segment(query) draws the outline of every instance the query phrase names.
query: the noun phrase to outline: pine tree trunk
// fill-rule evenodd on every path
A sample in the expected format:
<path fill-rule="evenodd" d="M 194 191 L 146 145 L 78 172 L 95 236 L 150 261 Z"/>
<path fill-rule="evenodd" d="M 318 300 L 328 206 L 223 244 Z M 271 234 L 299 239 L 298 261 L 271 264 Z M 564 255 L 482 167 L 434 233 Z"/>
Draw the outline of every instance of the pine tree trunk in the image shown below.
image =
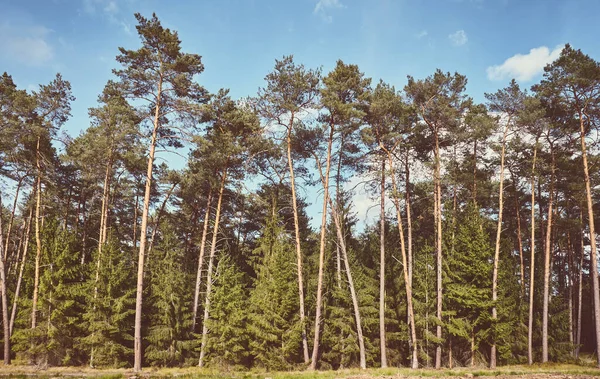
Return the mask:
<path fill-rule="evenodd" d="M 87 240 L 87 221 L 86 202 L 85 194 L 84 196 L 82 210 L 82 216 L 83 220 L 82 221 L 82 246 L 81 259 L 80 263 L 82 267 L 85 263 L 86 255 L 87 248 L 86 250 Z"/>
<path fill-rule="evenodd" d="M 217 242 L 223 193 L 225 186 L 227 174 L 227 164 L 223 170 L 220 186 L 213 231 L 210 254 L 208 264 L 206 289 L 203 322 L 202 328 L 201 347 L 198 367 L 203 367 L 204 361 L 204 357 L 206 353 L 206 348 L 208 337 L 208 327 L 207 322 L 209 317 L 210 307 L 210 296 L 212 288 L 212 274 Z"/>
<path fill-rule="evenodd" d="M 154 243 L 158 228 L 159 228 L 161 216 L 163 215 L 166 205 L 174 190 L 178 183 L 174 183 L 169 189 L 158 211 L 157 216 L 152 229 L 152 232 L 148 247 L 147 255 L 150 256 Z"/>
<path fill-rule="evenodd" d="M 500 172 L 499 195 L 499 209 L 497 225 L 493 271 L 492 286 L 492 324 L 494 325 L 497 319 L 497 308 L 496 306 L 497 298 L 498 272 L 501 236 L 503 209 L 503 197 L 505 154 L 505 150 L 506 140 L 511 119 L 509 116 L 504 130 L 502 142 Z M 495 329 L 492 333 L 492 341 L 490 351 L 490 369 L 496 369 L 496 342 Z"/>
<path fill-rule="evenodd" d="M 511 174 L 513 185 L 513 190 L 515 201 L 515 206 L 517 222 L 517 238 L 519 254 L 520 264 L 521 291 L 521 299 L 524 297 L 525 289 L 524 259 L 523 250 L 522 231 L 521 224 L 520 203 L 518 197 L 518 191 L 516 185 L 516 179 L 509 167 Z"/>
<path fill-rule="evenodd" d="M 413 262 L 412 239 L 412 223 L 411 208 L 410 185 L 410 177 L 409 154 L 408 149 L 406 154 L 405 169 L 405 193 L 406 197 L 405 201 L 407 224 L 407 234 L 408 272 L 408 276 L 409 282 L 412 289 L 413 273 Z"/>
<path fill-rule="evenodd" d="M 567 235 L 568 239 L 568 252 L 567 250 L 568 258 L 568 264 L 566 276 L 567 281 L 568 299 L 569 323 L 569 341 L 572 347 L 574 345 L 574 338 L 573 315 L 573 301 L 572 280 L 571 273 L 573 270 L 573 261 L 572 257 L 573 253 L 570 235 L 569 231 Z M 573 348 L 571 355 L 575 357 L 575 352 Z"/>
<path fill-rule="evenodd" d="M 32 302 L 31 325 L 31 329 L 35 329 L 37 325 L 37 312 L 38 292 L 40 272 L 41 247 L 40 226 L 41 191 L 41 181 L 40 140 L 39 136 L 37 140 L 36 155 L 37 178 L 36 191 L 35 231 L 36 245 L 36 256 L 35 263 L 34 284 Z"/>
<path fill-rule="evenodd" d="M 208 227 L 210 219 L 210 215 L 212 196 L 212 187 L 210 187 L 209 192 L 207 198 L 207 202 L 205 215 L 204 220 L 203 229 L 199 251 L 198 265 L 197 272 L 194 296 L 193 310 L 192 325 L 192 332 L 195 331 L 200 294 L 201 279 L 201 275 L 203 264 L 204 259 L 206 242 L 208 231 Z"/>
<path fill-rule="evenodd" d="M 155 108 L 154 123 L 149 153 L 146 179 L 144 200 L 140 232 L 140 244 L 138 256 L 138 262 L 136 296 L 136 305 L 134 335 L 134 372 L 140 372 L 142 368 L 142 338 L 141 334 L 142 318 L 143 283 L 145 254 L 147 235 L 147 228 L 150 200 L 153 165 L 160 122 L 160 108 L 162 85 L 162 76 L 158 84 L 158 88 L 156 96 L 157 100 Z"/>
<path fill-rule="evenodd" d="M 440 158 L 439 138 L 437 132 L 435 134 L 435 171 L 434 175 L 435 187 L 435 208 L 434 210 L 436 226 L 436 265 L 437 297 L 436 316 L 438 320 L 438 323 L 436 327 L 436 337 L 438 341 L 436 348 L 435 366 L 436 370 L 441 368 L 442 350 L 441 344 L 442 336 L 442 308 L 443 296 L 442 273 L 443 269 L 442 264 L 442 232 L 441 195 Z"/>
<path fill-rule="evenodd" d="M 582 228 L 581 232 L 580 261 L 579 267 L 578 286 L 578 296 L 577 319 L 577 333 L 576 342 L 575 357 L 579 359 L 579 355 L 581 344 L 581 333 L 582 309 L 583 287 L 583 275 L 584 253 L 584 244 L 583 221 L 583 212 L 580 207 L 580 223 Z"/>
<path fill-rule="evenodd" d="M 322 216 L 320 234 L 319 266 L 318 273 L 317 293 L 316 300 L 315 326 L 313 346 L 310 369 L 312 370 L 316 370 L 319 350 L 322 310 L 323 277 L 326 233 L 327 223 L 327 215 L 329 192 L 329 178 L 331 163 L 331 154 L 333 139 L 334 126 L 330 126 L 330 133 L 328 142 L 326 168 L 324 176 L 323 190 L 324 188 L 323 199 Z M 320 165 L 318 157 L 315 157 L 318 165 Z"/>
<path fill-rule="evenodd" d="M 531 177 L 531 225 L 530 248 L 530 271 L 529 302 L 528 334 L 528 364 L 533 365 L 533 315 L 534 295 L 535 273 L 535 170 L 537 154 L 537 147 L 538 139 L 536 138 L 534 149 Z"/>
<path fill-rule="evenodd" d="M 98 286 L 102 254 L 102 249 L 106 241 L 106 237 L 107 233 L 106 230 L 108 211 L 108 195 L 109 191 L 112 162 L 112 157 L 109 157 L 106 167 L 101 205 L 101 213 L 98 243 L 98 255 L 96 265 L 94 292 L 94 300 L 97 300 Z M 92 360 L 90 360 L 90 367 L 92 364 Z"/>
<path fill-rule="evenodd" d="M 6 256 L 5 251 L 6 247 L 3 242 L 2 217 L 0 217 L 0 285 L 2 305 L 3 330 L 4 332 L 3 336 L 4 344 L 4 365 L 9 365 L 11 361 L 11 355 L 10 336 L 11 338 L 9 323 L 8 305 L 7 286 L 5 265 L 6 261 Z M 2 204 L 1 197 L 0 198 L 0 204 Z"/>
<path fill-rule="evenodd" d="M 25 179 L 25 176 L 19 179 L 16 189 L 12 208 L 8 226 L 7 231 L 6 239 L 4 245 L 4 258 L 6 262 L 9 252 L 10 237 L 13 225 L 15 213 L 18 202 L 19 195 L 23 180 Z M 2 238 L 1 236 L 0 234 L 0 238 Z"/>
<path fill-rule="evenodd" d="M 385 159 L 382 160 L 381 177 L 380 208 L 380 272 L 379 295 L 379 316 L 381 364 L 382 369 L 387 367 L 386 339 L 385 330 Z"/>
<path fill-rule="evenodd" d="M 582 154 L 584 177 L 586 189 L 586 196 L 588 212 L 589 232 L 590 238 L 591 272 L 593 287 L 594 311 L 594 316 L 596 339 L 596 345 L 597 367 L 600 368 L 600 288 L 598 274 L 596 239 L 594 220 L 594 216 L 592 195 L 590 179 L 588 167 L 586 142 L 585 141 L 585 133 L 583 112 L 579 111 L 580 129 L 580 135 Z"/>
<path fill-rule="evenodd" d="M 27 223 L 26 232 L 24 237 L 25 241 L 23 248 L 23 254 L 18 276 L 17 282 L 14 295 L 9 325 L 9 335 L 12 335 L 13 328 L 16 316 L 17 307 L 20 291 L 23 275 L 28 249 L 31 224 L 33 213 L 33 206 L 30 210 L 29 217 Z"/>
<path fill-rule="evenodd" d="M 292 113 L 287 135 L 287 158 L 290 177 L 290 183 L 291 191 L 294 222 L 295 244 L 297 260 L 297 270 L 299 294 L 299 307 L 302 338 L 302 342 L 304 363 L 308 364 L 310 360 L 308 346 L 306 328 L 306 323 L 304 294 L 302 254 L 301 245 L 299 226 L 299 221 L 296 190 L 294 167 L 291 151 L 292 144 L 291 135 L 294 119 L 294 114 Z"/>
<path fill-rule="evenodd" d="M 360 369 L 366 369 L 366 356 L 363 332 L 359 306 L 357 295 L 355 289 L 345 242 L 343 233 L 342 232 L 341 223 L 339 219 L 339 214 L 330 197 L 329 198 L 330 206 L 332 210 L 332 218 L 333 218 L 341 251 L 350 291 L 355 319 L 359 346 Z"/>
<path fill-rule="evenodd" d="M 409 277 L 408 262 L 405 243 L 401 209 L 398 196 L 394 196 L 393 200 L 396 210 L 397 223 L 400 240 L 400 247 L 402 258 L 403 270 L 403 274 L 406 292 L 408 320 L 410 336 L 410 340 L 412 351 L 411 364 L 411 368 L 416 369 L 418 368 L 418 351 L 414 313 L 412 294 L 412 284 Z M 395 172 L 393 164 L 392 154 L 381 145 L 380 146 L 387 154 L 393 193 L 398 194 L 398 189 L 395 176 Z"/>
<path fill-rule="evenodd" d="M 549 194 L 548 211 L 546 230 L 544 266 L 544 283 L 542 325 L 542 363 L 548 362 L 548 319 L 549 297 L 549 291 L 551 267 L 550 268 L 551 252 L 552 220 L 553 214 L 554 188 L 554 170 L 555 165 L 554 160 L 554 152 L 551 144 L 551 152 L 552 160 L 550 186 Z"/>
<path fill-rule="evenodd" d="M 133 246 L 134 250 L 137 244 L 137 227 L 138 219 L 139 199 L 139 194 L 138 196 L 137 191 L 136 189 L 135 204 L 133 222 Z"/>

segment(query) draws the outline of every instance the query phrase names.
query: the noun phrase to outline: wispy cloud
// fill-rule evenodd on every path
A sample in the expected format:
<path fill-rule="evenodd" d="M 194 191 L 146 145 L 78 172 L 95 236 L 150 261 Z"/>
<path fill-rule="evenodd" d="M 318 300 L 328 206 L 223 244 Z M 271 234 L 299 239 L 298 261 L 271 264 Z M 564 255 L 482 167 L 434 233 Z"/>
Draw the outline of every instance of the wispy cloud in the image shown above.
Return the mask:
<path fill-rule="evenodd" d="M 453 45 L 457 46 L 461 46 L 466 44 L 468 42 L 468 38 L 466 32 L 463 30 L 459 30 L 449 35 L 448 36 Z"/>
<path fill-rule="evenodd" d="M 131 35 L 132 31 L 131 25 L 125 22 L 121 16 L 122 12 L 118 0 L 83 0 L 83 11 L 89 15 L 99 15 L 108 20 L 111 24 L 120 26 L 125 33 Z"/>
<path fill-rule="evenodd" d="M 487 67 L 487 78 L 494 81 L 513 78 L 518 81 L 529 81 L 542 72 L 544 67 L 555 60 L 559 57 L 564 45 L 560 45 L 551 50 L 545 46 L 541 46 L 530 50 L 528 54 L 517 54 L 507 59 L 501 64 Z"/>
<path fill-rule="evenodd" d="M 426 30 L 422 30 L 422 31 L 418 33 L 415 35 L 417 39 L 420 39 L 426 37 L 428 35 L 428 31 Z"/>
<path fill-rule="evenodd" d="M 26 65 L 33 66 L 41 66 L 51 61 L 54 56 L 54 48 L 48 40 L 48 36 L 53 31 L 41 25 L 26 26 L 22 25 L 13 25 L 6 22 L 0 25 L 0 49 L 6 52 L 6 56 Z"/>
<path fill-rule="evenodd" d="M 319 0 L 315 6 L 314 11 L 313 9 L 313 14 L 318 15 L 324 22 L 330 23 L 334 20 L 330 13 L 332 9 L 339 9 L 344 7 L 340 0 Z"/>

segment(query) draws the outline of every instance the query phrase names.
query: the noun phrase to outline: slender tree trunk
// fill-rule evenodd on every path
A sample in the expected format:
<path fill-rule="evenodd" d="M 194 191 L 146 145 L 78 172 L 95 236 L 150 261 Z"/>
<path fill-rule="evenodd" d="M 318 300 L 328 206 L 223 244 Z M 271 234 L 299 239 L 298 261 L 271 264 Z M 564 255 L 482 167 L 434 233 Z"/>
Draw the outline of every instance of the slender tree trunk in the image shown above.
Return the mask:
<path fill-rule="evenodd" d="M 406 198 L 405 201 L 407 224 L 407 234 L 408 272 L 408 276 L 409 282 L 412 289 L 413 273 L 413 262 L 412 239 L 412 223 L 411 208 L 410 185 L 410 175 L 409 154 L 409 150 L 407 149 L 405 165 L 405 194 Z"/>
<path fill-rule="evenodd" d="M 212 187 L 210 187 L 208 192 L 206 210 L 204 220 L 203 229 L 199 251 L 198 265 L 197 272 L 194 296 L 193 310 L 192 325 L 192 333 L 195 329 L 200 295 L 201 278 L 201 274 L 203 265 L 207 235 L 208 231 L 208 227 L 210 219 L 210 215 L 212 196 Z"/>
<path fill-rule="evenodd" d="M 100 270 L 102 255 L 102 249 L 106 241 L 106 230 L 108 211 L 108 195 L 109 191 L 112 162 L 112 157 L 109 157 L 106 167 L 101 205 L 101 213 L 99 234 L 98 241 L 98 255 L 96 265 L 94 292 L 94 300 L 97 299 L 99 275 L 100 275 Z M 90 359 L 90 367 L 93 364 L 92 359 Z"/>
<path fill-rule="evenodd" d="M 324 178 L 323 188 L 324 190 L 323 197 L 322 218 L 321 222 L 320 239 L 319 264 L 316 302 L 315 325 L 313 348 L 312 353 L 310 369 L 312 370 L 316 370 L 319 351 L 320 336 L 321 328 L 322 307 L 323 279 L 326 231 L 327 225 L 327 213 L 329 193 L 329 176 L 331 164 L 331 154 L 333 139 L 334 126 L 330 126 L 330 133 L 328 141 L 326 168 Z M 318 157 L 315 157 L 318 165 L 320 165 Z"/>
<path fill-rule="evenodd" d="M 26 176 L 19 178 L 16 190 L 10 217 L 9 222 L 7 229 L 6 241 L 4 244 L 4 258 L 6 262 L 9 252 L 10 238 L 14 220 L 15 213 L 18 202 L 20 190 L 22 186 L 22 183 Z M 0 234 L 0 238 L 2 238 L 1 236 Z"/>
<path fill-rule="evenodd" d="M 471 361 L 470 363 L 471 367 L 475 367 L 475 336 L 474 327 L 471 332 Z"/>
<path fill-rule="evenodd" d="M 577 333 L 575 355 L 576 358 L 579 358 L 579 354 L 581 345 L 581 333 L 582 309 L 583 287 L 583 276 L 584 252 L 584 243 L 583 220 L 583 212 L 580 207 L 580 222 L 582 230 L 581 231 L 580 262 L 579 266 L 578 287 L 578 296 L 577 319 Z"/>
<path fill-rule="evenodd" d="M 517 222 L 517 238 L 519 254 L 520 262 L 521 293 L 521 298 L 524 298 L 525 288 L 524 259 L 523 250 L 522 231 L 521 224 L 520 203 L 518 197 L 518 192 L 516 179 L 511 169 L 511 175 L 513 183 L 513 190 L 515 201 L 515 206 Z"/>
<path fill-rule="evenodd" d="M 568 245 L 567 258 L 568 264 L 566 277 L 567 281 L 568 298 L 569 320 L 569 341 L 572 347 L 574 344 L 574 338 L 573 315 L 573 302 L 572 279 L 571 274 L 573 270 L 573 252 L 570 235 L 570 232 L 567 233 L 568 242 L 567 247 Z M 575 356 L 575 352 L 573 348 L 572 355 Z"/>
<path fill-rule="evenodd" d="M 534 149 L 531 177 L 531 225 L 530 248 L 530 271 L 529 302 L 528 334 L 528 361 L 529 365 L 533 365 L 533 315 L 534 295 L 535 273 L 535 170 L 537 154 L 537 149 L 538 139 L 536 138 Z"/>
<path fill-rule="evenodd" d="M 138 262 L 136 296 L 136 305 L 134 335 L 134 372 L 140 372 L 142 368 L 142 337 L 141 333 L 142 319 L 143 283 L 144 275 L 144 266 L 146 247 L 148 215 L 150 202 L 151 188 L 153 165 L 160 123 L 159 119 L 162 87 L 162 76 L 158 82 L 157 96 L 157 100 L 155 108 L 154 125 L 152 134 L 148 161 L 142 217 L 140 235 L 140 246 L 138 256 Z"/>
<path fill-rule="evenodd" d="M 7 286 L 5 265 L 6 261 L 6 256 L 5 251 L 6 247 L 3 243 L 2 217 L 0 217 L 0 281 L 2 304 L 2 309 L 3 329 L 4 333 L 3 337 L 4 343 L 4 365 L 9 365 L 11 361 L 11 355 L 10 336 L 11 338 L 9 323 L 8 305 Z M 0 196 L 0 205 L 2 202 Z"/>
<path fill-rule="evenodd" d="M 493 271 L 492 286 L 492 324 L 494 325 L 495 321 L 497 318 L 497 309 L 496 305 L 497 299 L 498 271 L 502 224 L 503 208 L 504 171 L 505 159 L 505 150 L 506 140 L 510 123 L 510 118 L 509 116 L 504 130 L 502 142 L 500 172 L 499 195 L 499 211 L 497 225 Z M 496 342 L 495 329 L 492 333 L 492 340 L 490 352 L 490 369 L 496 369 Z"/>
<path fill-rule="evenodd" d="M 85 194 L 84 196 L 82 214 L 82 230 L 83 228 L 82 237 L 82 246 L 81 265 L 83 266 L 85 263 L 87 248 L 86 249 L 87 243 L 87 221 L 86 202 Z"/>
<path fill-rule="evenodd" d="M 382 159 L 381 175 L 380 204 L 380 272 L 379 295 L 379 316 L 381 364 L 382 369 L 387 367 L 386 339 L 385 324 L 385 159 Z"/>
<path fill-rule="evenodd" d="M 394 196 L 393 201 L 396 209 L 396 213 L 400 242 L 400 247 L 402 258 L 403 270 L 403 274 L 406 291 L 407 305 L 408 320 L 410 335 L 410 341 L 412 349 L 411 368 L 416 369 L 418 368 L 418 349 L 416 336 L 416 332 L 412 294 L 412 284 L 409 278 L 408 261 L 406 250 L 400 203 L 398 197 Z M 393 192 L 396 194 L 398 193 L 392 156 L 391 152 L 384 149 L 383 145 L 379 145 L 386 151 L 389 166 Z"/>
<path fill-rule="evenodd" d="M 295 243 L 297 262 L 297 270 L 299 294 L 299 307 L 301 327 L 304 364 L 307 364 L 310 360 L 308 346 L 306 329 L 304 292 L 303 275 L 303 260 L 301 246 L 297 200 L 294 168 L 291 150 L 292 144 L 291 135 L 294 119 L 294 115 L 292 112 L 287 134 L 287 155 L 288 167 L 290 175 L 290 184 L 291 190 L 294 221 Z"/>
<path fill-rule="evenodd" d="M 133 246 L 135 250 L 135 248 L 137 244 L 137 228 L 138 218 L 139 200 L 139 196 L 136 192 L 135 201 L 134 215 L 133 222 Z"/>
<path fill-rule="evenodd" d="M 148 250 L 147 254 L 149 255 L 151 254 L 157 232 L 160 225 L 160 219 L 163 214 L 169 199 L 178 183 L 174 183 L 169 189 L 158 211 L 156 219 L 153 226 L 152 231 L 151 237 L 148 246 Z"/>
<path fill-rule="evenodd" d="M 441 195 L 440 158 L 439 136 L 436 131 L 435 136 L 435 170 L 434 174 L 435 188 L 435 206 L 434 210 L 436 226 L 436 254 L 437 260 L 436 264 L 437 284 L 437 299 L 436 316 L 438 320 L 438 323 L 436 327 L 436 337 L 440 342 L 442 339 L 442 306 L 443 296 L 442 273 L 443 269 L 442 264 L 442 232 Z M 439 341 L 436 348 L 435 366 L 436 370 L 441 368 L 442 351 L 442 347 Z"/>
<path fill-rule="evenodd" d="M 579 111 L 580 129 L 580 139 L 581 143 L 583 167 L 586 192 L 586 198 L 587 202 L 590 242 L 591 268 L 590 273 L 592 277 L 594 306 L 594 318 L 596 338 L 596 345 L 597 367 L 600 368 L 600 288 L 598 276 L 597 254 L 596 241 L 592 195 L 590 179 L 588 167 L 586 142 L 585 141 L 585 132 L 583 112 Z"/>
<path fill-rule="evenodd" d="M 548 362 L 548 319 L 549 297 L 549 291 L 551 267 L 550 268 L 551 252 L 552 221 L 553 213 L 554 189 L 554 173 L 555 169 L 554 152 L 551 144 L 551 151 L 552 159 L 550 186 L 549 194 L 548 211 L 546 230 L 544 266 L 544 284 L 542 326 L 542 363 Z"/>
<path fill-rule="evenodd" d="M 339 214 L 330 197 L 329 198 L 330 206 L 332 210 L 332 216 L 336 229 L 338 239 L 340 246 L 345 269 L 352 300 L 357 332 L 359 346 L 360 368 L 362 369 L 366 369 L 366 357 L 363 332 L 357 295 L 355 289 L 348 256 L 344 236 L 342 232 L 341 223 L 339 219 Z"/>
<path fill-rule="evenodd" d="M 33 215 L 33 206 L 30 211 L 27 223 L 26 232 L 24 236 L 25 240 L 23 248 L 23 254 L 14 295 L 9 325 L 9 335 L 12 335 L 13 328 L 16 315 L 17 306 L 19 297 L 20 291 L 23 275 L 28 249 L 30 233 L 32 217 Z"/>
<path fill-rule="evenodd" d="M 35 263 L 34 284 L 32 302 L 31 325 L 31 329 L 35 329 L 37 325 L 37 310 L 38 292 L 40 272 L 41 247 L 40 226 L 41 191 L 41 181 L 40 140 L 39 136 L 37 140 L 36 155 L 37 178 L 36 191 L 35 232 L 36 244 L 36 256 Z"/>
<path fill-rule="evenodd" d="M 209 317 L 212 285 L 212 273 L 217 242 L 223 193 L 225 186 L 227 174 L 227 165 L 223 170 L 222 178 L 221 180 L 218 199 L 212 238 L 210 254 L 208 263 L 207 280 L 205 300 L 201 342 L 201 347 L 198 367 L 203 367 L 208 337 L 208 327 L 207 322 Z"/>
<path fill-rule="evenodd" d="M 7 259 L 6 270 L 7 268 L 7 280 L 10 280 L 11 274 L 16 268 L 21 257 L 22 246 L 26 227 L 27 222 L 25 219 L 20 229 L 20 235 L 18 244 L 16 245 L 16 249 L 14 255 L 11 260 Z"/>

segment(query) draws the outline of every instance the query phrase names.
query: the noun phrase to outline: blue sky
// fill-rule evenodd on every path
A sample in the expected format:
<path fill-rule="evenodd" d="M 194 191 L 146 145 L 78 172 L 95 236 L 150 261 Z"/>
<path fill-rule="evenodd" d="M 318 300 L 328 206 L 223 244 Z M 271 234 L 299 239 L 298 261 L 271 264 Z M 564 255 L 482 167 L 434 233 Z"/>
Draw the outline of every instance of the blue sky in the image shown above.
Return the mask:
<path fill-rule="evenodd" d="M 290 54 L 308 67 L 322 67 L 325 73 L 334 66 L 337 59 L 356 64 L 376 82 L 381 78 L 399 88 L 404 86 L 407 75 L 422 78 L 433 73 L 437 67 L 445 71 L 457 71 L 468 76 L 468 93 L 478 101 L 483 101 L 483 94 L 503 87 L 514 76 L 527 88 L 540 78 L 542 67 L 557 56 L 561 46 L 570 43 L 595 58 L 600 58 L 600 46 L 597 42 L 597 16 L 600 12 L 600 2 L 592 0 L 571 1 L 539 0 L 200 0 L 193 1 L 122 0 L 0 0 L 0 72 L 7 71 L 21 88 L 35 89 L 39 83 L 48 83 L 58 71 L 71 83 L 77 100 L 73 105 L 72 118 L 64 128 L 70 135 L 77 135 L 88 126 L 87 108 L 96 105 L 96 98 L 111 75 L 119 46 L 134 49 L 140 45 L 135 29 L 134 11 L 149 17 L 155 11 L 164 25 L 178 31 L 185 51 L 202 55 L 206 71 L 199 76 L 199 82 L 212 92 L 229 87 L 234 98 L 254 95 L 277 58 Z"/>

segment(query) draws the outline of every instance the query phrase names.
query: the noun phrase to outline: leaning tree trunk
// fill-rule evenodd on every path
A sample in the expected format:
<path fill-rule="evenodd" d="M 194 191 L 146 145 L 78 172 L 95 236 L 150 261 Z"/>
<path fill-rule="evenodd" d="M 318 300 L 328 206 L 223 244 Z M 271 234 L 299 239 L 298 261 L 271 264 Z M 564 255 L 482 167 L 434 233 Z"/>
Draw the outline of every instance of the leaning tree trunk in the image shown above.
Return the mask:
<path fill-rule="evenodd" d="M 585 131 L 583 113 L 582 111 L 579 112 L 580 126 L 580 139 L 581 143 L 583 167 L 586 192 L 586 196 L 588 212 L 589 231 L 590 239 L 591 272 L 593 287 L 594 311 L 594 316 L 596 339 L 597 368 L 600 368 L 600 288 L 598 276 L 596 237 L 595 233 L 594 216 L 592 194 L 588 165 L 586 144 L 585 139 Z"/>
<path fill-rule="evenodd" d="M 535 274 L 535 172 L 537 153 L 537 147 L 538 139 L 536 138 L 534 149 L 531 177 L 531 225 L 530 248 L 530 275 L 529 298 L 529 307 L 528 330 L 528 364 L 533 365 L 533 314 Z"/>
<path fill-rule="evenodd" d="M 357 295 L 355 289 L 348 256 L 344 236 L 342 232 L 341 224 L 337 210 L 329 196 L 329 201 L 332 212 L 332 216 L 336 228 L 336 232 L 339 242 L 347 278 L 352 300 L 357 332 L 359 348 L 360 369 L 366 369 L 366 359 L 364 339 L 359 306 Z"/>
<path fill-rule="evenodd" d="M 387 365 L 386 340 L 385 323 L 385 159 L 382 159 L 381 168 L 380 206 L 380 272 L 379 295 L 379 325 L 381 360 L 381 367 L 386 369 Z"/>
<path fill-rule="evenodd" d="M 3 334 L 4 344 L 4 364 L 9 366 L 11 359 L 11 354 L 10 337 L 11 337 L 9 324 L 8 303 L 6 273 L 5 267 L 6 259 L 6 254 L 4 254 L 4 250 L 6 247 L 3 242 L 2 217 L 0 217 L 0 280 L 2 307 L 2 313 L 4 336 Z M 0 205 L 1 203 L 1 196 L 0 198 Z"/>
<path fill-rule="evenodd" d="M 299 226 L 299 221 L 296 190 L 295 185 L 295 178 L 293 162 L 291 151 L 291 133 L 293 125 L 294 115 L 293 112 L 287 134 L 287 158 L 290 177 L 290 183 L 292 198 L 292 202 L 294 221 L 295 243 L 297 262 L 297 271 L 299 294 L 299 308 L 302 338 L 303 354 L 304 362 L 307 364 L 310 360 L 309 354 L 306 329 L 305 312 L 303 273 L 302 255 Z"/>
<path fill-rule="evenodd" d="M 36 253 L 34 276 L 34 284 L 32 300 L 31 329 L 35 329 L 37 325 L 36 319 L 37 313 L 38 292 L 39 284 L 40 270 L 41 248 L 40 225 L 41 192 L 41 181 L 40 140 L 39 136 L 37 140 L 36 155 L 37 178 L 36 189 L 36 200 L 35 223 Z"/>
<path fill-rule="evenodd" d="M 192 333 L 195 329 L 197 317 L 197 313 L 199 304 L 201 280 L 201 275 L 203 264 L 205 252 L 206 240 L 208 232 L 208 226 L 210 219 L 210 214 L 212 195 L 212 187 L 210 187 L 208 192 L 206 210 L 204 220 L 203 229 L 199 251 L 199 256 L 198 261 L 196 281 L 195 287 L 193 308 L 192 327 Z"/>
<path fill-rule="evenodd" d="M 9 248 L 11 232 L 12 231 L 15 214 L 16 209 L 18 202 L 20 190 L 22 186 L 22 183 L 26 176 L 19 178 L 16 189 L 12 208 L 8 226 L 7 229 L 7 233 L 4 245 L 4 258 L 6 262 L 9 252 Z M 1 236 L 0 234 L 0 238 L 2 238 Z"/>
<path fill-rule="evenodd" d="M 216 211 L 209 259 L 208 263 L 206 292 L 205 297 L 204 313 L 202 329 L 201 347 L 198 367 L 203 367 L 204 361 L 204 357 L 206 353 L 206 348 L 208 337 L 208 327 L 207 322 L 209 317 L 212 285 L 212 273 L 216 249 L 222 201 L 223 194 L 225 186 L 227 174 L 227 164 L 224 169 L 220 185 L 219 194 Z"/>
<path fill-rule="evenodd" d="M 331 164 L 331 154 L 333 139 L 333 126 L 331 126 L 328 142 L 326 168 L 324 178 L 324 188 L 320 239 L 319 265 L 316 302 L 315 325 L 313 348 L 312 353 L 310 369 L 314 370 L 316 369 L 319 350 L 322 310 L 323 276 L 326 232 L 327 224 L 327 214 L 329 191 L 329 176 Z M 318 165 L 320 163 L 318 157 L 315 157 Z"/>
<path fill-rule="evenodd" d="M 33 206 L 30 210 L 29 217 L 27 223 L 26 232 L 24 236 L 25 240 L 23 247 L 23 254 L 14 295 L 9 325 L 10 334 L 8 335 L 12 335 L 13 328 L 16 315 L 17 307 L 20 291 L 27 254 L 28 250 L 30 230 L 31 228 L 31 222 L 33 214 Z"/>
<path fill-rule="evenodd" d="M 497 299 L 497 293 L 499 258 L 502 226 L 503 206 L 504 164 L 505 166 L 505 148 L 507 135 L 510 122 L 510 116 L 506 124 L 503 135 L 501 153 L 500 177 L 499 190 L 499 211 L 497 225 L 494 260 L 493 265 L 492 290 L 492 324 L 494 325 L 497 318 L 497 309 L 496 305 Z M 490 351 L 490 368 L 493 369 L 496 367 L 496 334 L 494 329 Z"/>
<path fill-rule="evenodd" d="M 438 322 L 436 328 L 436 337 L 438 341 L 436 348 L 435 366 L 436 370 L 441 368 L 442 350 L 441 344 L 442 336 L 442 304 L 443 300 L 442 269 L 442 227 L 441 204 L 441 195 L 440 158 L 440 153 L 439 138 L 437 132 L 435 134 L 435 171 L 434 175 L 435 185 L 435 204 L 434 211 L 436 226 L 436 269 L 437 293 L 436 316 Z"/>
<path fill-rule="evenodd" d="M 392 185 L 392 191 L 396 194 L 393 198 L 394 206 L 395 204 L 399 236 L 400 238 L 400 248 L 402 257 L 403 269 L 403 274 L 406 290 L 407 306 L 408 320 L 410 335 L 410 341 L 412 349 L 411 368 L 416 369 L 418 368 L 418 352 L 416 332 L 412 294 L 412 283 L 409 276 L 408 261 L 404 237 L 404 232 L 399 200 L 397 195 L 398 191 L 391 152 L 386 149 L 390 170 L 390 174 Z"/>
<path fill-rule="evenodd" d="M 552 221 L 553 213 L 554 189 L 554 177 L 555 165 L 553 148 L 551 145 L 551 157 L 552 155 L 550 187 L 549 193 L 548 212 L 546 230 L 544 266 L 544 278 L 543 301 L 542 326 L 542 363 L 548 362 L 548 320 L 549 298 L 549 291 L 551 267 L 550 268 L 551 250 Z"/>
<path fill-rule="evenodd" d="M 158 84 L 157 96 L 157 100 L 155 108 L 154 123 L 150 146 L 146 178 L 144 200 L 140 232 L 140 244 L 138 256 L 137 284 L 136 291 L 136 304 L 134 334 L 134 372 L 140 372 L 142 367 L 142 338 L 141 334 L 143 289 L 144 269 L 145 253 L 147 237 L 147 228 L 151 189 L 153 165 L 160 122 L 160 107 L 162 87 L 162 77 Z"/>

